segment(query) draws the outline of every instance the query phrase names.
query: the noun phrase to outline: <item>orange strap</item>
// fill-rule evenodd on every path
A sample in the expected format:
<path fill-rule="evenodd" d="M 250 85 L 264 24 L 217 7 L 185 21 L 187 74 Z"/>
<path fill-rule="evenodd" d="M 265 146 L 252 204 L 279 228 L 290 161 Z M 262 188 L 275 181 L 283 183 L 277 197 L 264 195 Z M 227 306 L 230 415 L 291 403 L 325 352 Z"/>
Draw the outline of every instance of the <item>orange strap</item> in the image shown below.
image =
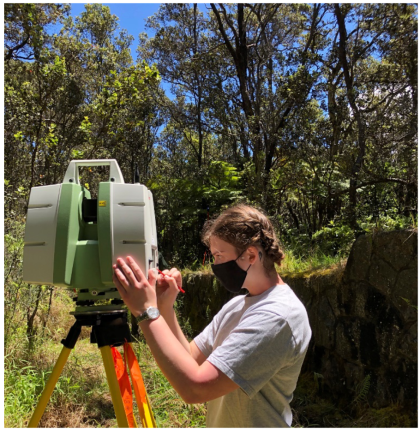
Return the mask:
<path fill-rule="evenodd" d="M 136 398 L 138 406 L 140 416 L 142 421 L 143 427 L 157 427 L 149 401 L 138 362 L 130 343 L 125 342 L 124 347 L 124 353 L 127 358 L 129 368 L 134 391 Z"/>
<path fill-rule="evenodd" d="M 147 403 L 146 395 L 147 396 L 142 377 L 141 371 L 139 366 L 135 355 L 130 345 L 126 342 L 124 345 L 124 352 L 127 357 L 129 367 L 135 393 L 140 399 L 143 404 Z"/>
<path fill-rule="evenodd" d="M 125 363 L 122 358 L 121 354 L 119 352 L 115 347 L 111 347 L 113 357 L 114 365 L 123 401 L 125 411 L 130 428 L 134 428 L 137 427 L 134 417 L 133 411 L 133 407 L 132 392 L 127 370 Z"/>

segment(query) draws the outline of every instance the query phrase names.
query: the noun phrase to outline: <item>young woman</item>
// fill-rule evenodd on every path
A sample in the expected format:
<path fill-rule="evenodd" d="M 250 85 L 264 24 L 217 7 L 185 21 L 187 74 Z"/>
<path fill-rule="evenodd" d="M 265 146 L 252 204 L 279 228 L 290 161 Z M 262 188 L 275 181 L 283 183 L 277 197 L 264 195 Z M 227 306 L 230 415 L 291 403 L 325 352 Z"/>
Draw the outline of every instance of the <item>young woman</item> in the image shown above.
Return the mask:
<path fill-rule="evenodd" d="M 178 269 L 165 270 L 164 276 L 155 274 L 154 270 L 149 271 L 148 280 L 132 258 L 119 259 L 114 267 L 114 282 L 129 309 L 138 319 L 145 338 L 160 368 L 175 389 L 187 403 L 197 403 L 208 402 L 207 427 L 286 427 L 291 425 L 292 419 L 290 404 L 311 336 L 311 332 L 305 308 L 287 284 L 282 281 L 275 268 L 275 264 L 280 265 L 283 255 L 271 223 L 263 213 L 252 207 L 244 205 L 238 205 L 224 211 L 216 220 L 206 222 L 203 233 L 203 241 L 209 248 L 214 257 L 213 272 L 223 286 L 233 292 L 238 292 L 244 287 L 249 293 L 234 298 L 225 305 L 201 334 L 189 343 L 181 331 L 172 306 L 183 283 Z"/>

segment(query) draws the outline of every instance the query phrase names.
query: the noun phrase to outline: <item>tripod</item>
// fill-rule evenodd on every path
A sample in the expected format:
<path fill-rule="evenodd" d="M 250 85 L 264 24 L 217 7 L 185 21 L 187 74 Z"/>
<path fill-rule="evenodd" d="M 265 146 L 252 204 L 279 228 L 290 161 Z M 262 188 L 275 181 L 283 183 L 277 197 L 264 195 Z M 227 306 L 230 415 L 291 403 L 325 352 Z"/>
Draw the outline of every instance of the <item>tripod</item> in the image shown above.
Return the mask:
<path fill-rule="evenodd" d="M 121 393 L 115 369 L 111 350 L 111 346 L 118 346 L 128 342 L 128 347 L 131 347 L 131 336 L 129 327 L 127 321 L 127 310 L 111 310 L 109 311 L 93 311 L 77 312 L 71 313 L 75 316 L 76 321 L 70 329 L 66 339 L 62 340 L 63 348 L 59 356 L 30 421 L 28 427 L 33 428 L 37 427 L 46 407 L 60 375 L 69 356 L 72 349 L 74 348 L 81 331 L 81 326 L 88 326 L 92 327 L 90 339 L 91 343 L 97 343 L 102 356 L 104 366 L 117 421 L 119 427 L 129 427 L 128 418 L 127 418 Z M 142 399 L 138 389 L 134 388 L 135 395 L 143 427 L 156 427 L 156 425 L 147 395 L 148 394 L 144 394 Z M 137 427 L 135 420 L 133 418 L 135 427 Z M 143 382 L 140 373 L 140 381 Z"/>

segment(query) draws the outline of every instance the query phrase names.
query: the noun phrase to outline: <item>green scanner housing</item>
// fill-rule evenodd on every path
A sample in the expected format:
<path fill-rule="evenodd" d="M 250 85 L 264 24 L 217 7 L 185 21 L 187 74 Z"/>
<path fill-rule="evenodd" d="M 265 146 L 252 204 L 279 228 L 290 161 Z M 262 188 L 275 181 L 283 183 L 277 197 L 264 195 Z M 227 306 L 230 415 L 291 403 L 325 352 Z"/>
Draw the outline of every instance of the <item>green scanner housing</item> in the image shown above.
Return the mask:
<path fill-rule="evenodd" d="M 70 162 L 62 184 L 31 188 L 25 231 L 23 267 L 23 278 L 25 282 L 36 284 L 46 284 L 78 290 L 78 299 L 93 301 L 120 297 L 112 281 L 113 272 L 112 266 L 119 257 L 133 256 L 147 278 L 149 269 L 158 267 L 158 251 L 153 196 L 146 186 L 139 184 L 126 184 L 116 160 L 74 160 Z M 90 192 L 79 183 L 79 167 L 93 167 L 102 165 L 110 166 L 110 176 L 108 181 L 99 183 L 97 199 L 92 199 Z"/>

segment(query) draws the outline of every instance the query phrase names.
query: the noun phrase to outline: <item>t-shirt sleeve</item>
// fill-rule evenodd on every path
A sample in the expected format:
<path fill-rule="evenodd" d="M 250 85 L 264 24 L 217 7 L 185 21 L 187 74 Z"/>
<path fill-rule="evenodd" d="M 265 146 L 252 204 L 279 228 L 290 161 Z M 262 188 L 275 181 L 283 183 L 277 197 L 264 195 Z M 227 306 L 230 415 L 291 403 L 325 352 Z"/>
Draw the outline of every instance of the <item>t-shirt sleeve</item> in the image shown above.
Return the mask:
<path fill-rule="evenodd" d="M 295 354 L 295 341 L 289 325 L 286 320 L 277 314 L 264 310 L 252 312 L 242 318 L 240 323 L 231 331 L 222 344 L 209 355 L 207 360 L 229 377 L 233 381 L 251 398 L 280 370 L 293 362 Z"/>

